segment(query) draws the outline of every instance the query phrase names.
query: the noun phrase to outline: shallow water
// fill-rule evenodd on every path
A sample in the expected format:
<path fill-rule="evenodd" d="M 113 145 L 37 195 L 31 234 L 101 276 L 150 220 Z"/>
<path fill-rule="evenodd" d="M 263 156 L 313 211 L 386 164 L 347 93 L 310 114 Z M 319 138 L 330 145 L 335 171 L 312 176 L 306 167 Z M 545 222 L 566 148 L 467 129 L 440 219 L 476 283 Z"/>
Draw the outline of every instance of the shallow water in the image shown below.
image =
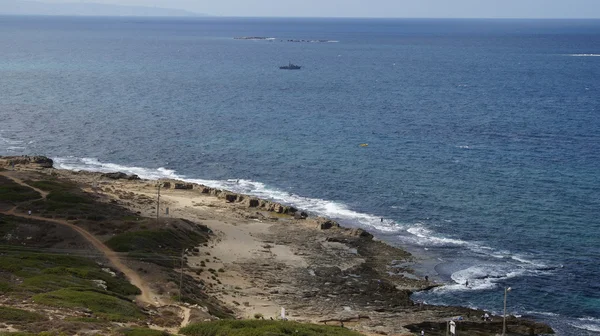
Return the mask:
<path fill-rule="evenodd" d="M 508 309 L 512 314 L 531 315 L 547 321 L 562 335 L 590 335 L 600 333 L 600 244 L 598 211 L 600 203 L 599 71 L 600 21 L 431 20 L 181 19 L 0 17 L 0 154 L 47 154 L 62 168 L 132 172 L 146 178 L 177 177 L 282 201 L 377 233 L 382 239 L 403 246 L 425 258 L 421 272 L 449 284 L 431 292 L 416 294 L 415 299 L 437 304 L 459 304 L 501 312 L 504 286 L 511 286 Z M 274 36 L 272 41 L 232 40 L 236 36 Z M 304 66 L 300 71 L 281 71 L 277 67 L 291 62 Z M 289 39 L 332 40 L 338 43 L 285 42 Z"/>

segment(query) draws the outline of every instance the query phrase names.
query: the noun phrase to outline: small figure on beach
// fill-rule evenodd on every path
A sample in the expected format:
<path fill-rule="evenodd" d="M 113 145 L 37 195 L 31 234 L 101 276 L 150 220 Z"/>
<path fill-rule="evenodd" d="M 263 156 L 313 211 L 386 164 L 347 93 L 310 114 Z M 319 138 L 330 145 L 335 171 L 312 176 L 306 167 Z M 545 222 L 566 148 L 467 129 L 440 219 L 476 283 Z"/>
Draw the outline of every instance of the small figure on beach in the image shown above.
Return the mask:
<path fill-rule="evenodd" d="M 484 321 L 490 321 L 490 315 L 486 312 L 484 315 Z"/>
<path fill-rule="evenodd" d="M 380 220 L 381 223 L 383 223 L 384 218 L 382 217 Z"/>
<path fill-rule="evenodd" d="M 425 281 L 428 282 L 429 280 L 429 278 L 426 274 L 425 279 Z"/>
<path fill-rule="evenodd" d="M 424 336 L 425 334 L 424 330 L 421 330 L 421 336 Z"/>
<path fill-rule="evenodd" d="M 468 279 L 467 281 L 466 279 L 465 286 L 466 287 L 470 286 L 469 285 Z"/>
<path fill-rule="evenodd" d="M 28 215 L 31 215 L 32 213 L 32 211 L 30 210 L 28 210 Z"/>

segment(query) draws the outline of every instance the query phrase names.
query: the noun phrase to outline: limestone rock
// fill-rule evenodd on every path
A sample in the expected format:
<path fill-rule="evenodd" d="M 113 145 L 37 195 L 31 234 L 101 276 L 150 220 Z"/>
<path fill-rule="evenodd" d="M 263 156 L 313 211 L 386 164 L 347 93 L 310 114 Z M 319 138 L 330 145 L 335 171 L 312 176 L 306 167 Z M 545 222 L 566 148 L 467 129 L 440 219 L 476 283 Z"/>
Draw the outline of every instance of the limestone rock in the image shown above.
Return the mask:
<path fill-rule="evenodd" d="M 318 220 L 318 227 L 322 230 L 328 230 L 334 228 L 339 228 L 340 226 L 338 223 L 332 220 L 322 218 Z"/>

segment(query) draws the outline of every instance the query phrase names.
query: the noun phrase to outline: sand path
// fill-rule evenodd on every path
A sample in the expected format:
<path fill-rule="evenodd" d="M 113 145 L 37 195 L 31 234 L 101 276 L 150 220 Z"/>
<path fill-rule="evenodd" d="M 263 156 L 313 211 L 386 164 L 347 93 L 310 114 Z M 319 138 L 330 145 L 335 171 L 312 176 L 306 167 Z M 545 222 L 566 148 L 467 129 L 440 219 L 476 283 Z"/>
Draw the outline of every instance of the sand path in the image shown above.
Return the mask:
<path fill-rule="evenodd" d="M 65 220 L 48 218 L 32 215 L 23 214 L 15 212 L 16 207 L 8 211 L 0 211 L 0 213 L 7 215 L 12 215 L 17 217 L 26 218 L 49 222 L 69 227 L 77 232 L 90 243 L 107 258 L 112 265 L 119 271 L 123 273 L 132 284 L 140 289 L 141 294 L 136 297 L 139 302 L 151 305 L 165 305 L 158 296 L 154 294 L 149 285 L 134 271 L 123 263 L 121 261 L 117 253 L 113 251 L 89 232 L 84 229 L 73 224 Z M 23 186 L 33 189 L 42 195 L 41 199 L 45 199 L 49 193 L 33 187 L 21 180 L 4 172 L 0 172 L 0 175 L 4 176 Z"/>

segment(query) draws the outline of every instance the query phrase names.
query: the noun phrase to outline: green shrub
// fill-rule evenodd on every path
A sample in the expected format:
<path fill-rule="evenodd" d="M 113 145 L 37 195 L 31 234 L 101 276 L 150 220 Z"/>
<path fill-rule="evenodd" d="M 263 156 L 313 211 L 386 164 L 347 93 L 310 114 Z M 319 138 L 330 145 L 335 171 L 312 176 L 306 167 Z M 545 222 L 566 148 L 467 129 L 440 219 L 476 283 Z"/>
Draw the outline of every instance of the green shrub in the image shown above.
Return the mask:
<path fill-rule="evenodd" d="M 52 292 L 40 294 L 33 296 L 33 300 L 37 303 L 56 307 L 79 308 L 86 308 L 90 310 L 95 314 L 106 319 L 114 321 L 126 321 L 141 318 L 142 316 L 137 307 L 131 302 L 127 301 L 105 294 L 88 290 L 61 289 Z"/>
<path fill-rule="evenodd" d="M 124 336 L 170 336 L 171 334 L 165 331 L 154 330 L 145 328 L 127 328 L 119 331 L 120 334 Z"/>
<path fill-rule="evenodd" d="M 43 321 L 47 319 L 46 317 L 40 314 L 24 310 L 0 306 L 0 321 L 5 322 L 13 323 L 20 322 L 30 322 Z"/>
<path fill-rule="evenodd" d="M 65 181 L 47 180 L 36 181 L 30 180 L 24 181 L 29 185 L 45 191 L 50 191 L 48 192 L 56 191 L 60 191 L 77 188 L 77 187 L 74 183 Z"/>
<path fill-rule="evenodd" d="M 88 203 L 92 202 L 87 198 L 77 194 L 62 190 L 55 190 L 48 193 L 47 199 L 49 203 L 64 203 L 71 204 Z"/>
<path fill-rule="evenodd" d="M 37 199 L 41 198 L 41 195 L 33 189 L 20 185 L 7 178 L 3 176 L 0 176 L 0 201 L 5 201 L 15 203 L 19 202 L 23 202 Z"/>
<path fill-rule="evenodd" d="M 266 335 L 281 336 L 287 335 L 310 336 L 320 336 L 324 335 L 331 336 L 360 336 L 359 333 L 340 327 L 316 325 L 312 324 L 303 324 L 295 322 L 285 321 L 257 320 L 222 320 L 211 322 L 194 324 L 181 329 L 180 333 L 190 336 L 262 336 Z"/>

